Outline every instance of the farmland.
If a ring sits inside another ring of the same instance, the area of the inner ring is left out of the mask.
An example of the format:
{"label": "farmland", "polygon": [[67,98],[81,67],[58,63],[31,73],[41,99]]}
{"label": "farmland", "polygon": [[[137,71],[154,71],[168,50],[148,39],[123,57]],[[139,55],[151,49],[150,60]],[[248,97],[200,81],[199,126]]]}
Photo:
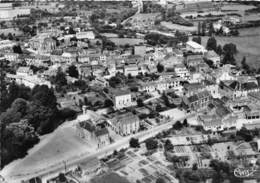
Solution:
{"label": "farmland", "polygon": [[[260,51],[259,53],[260,47],[260,41],[259,43],[260,37],[260,27],[256,28],[251,28],[241,29],[240,32],[240,36],[238,37],[216,37],[217,42],[223,46],[224,44],[229,43],[235,43],[239,52],[236,56],[237,62],[239,64],[243,57],[244,56],[245,56],[249,65],[255,68],[260,68]],[[202,39],[202,43],[205,47],[208,37],[203,37]]]}

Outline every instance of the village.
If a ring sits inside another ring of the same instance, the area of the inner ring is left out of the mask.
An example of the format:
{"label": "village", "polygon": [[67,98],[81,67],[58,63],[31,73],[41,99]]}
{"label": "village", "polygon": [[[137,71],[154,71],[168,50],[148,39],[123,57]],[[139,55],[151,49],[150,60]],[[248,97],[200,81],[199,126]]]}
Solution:
{"label": "village", "polygon": [[1,153],[0,182],[7,183],[25,182],[36,183],[86,183],[159,183],[222,182],[239,183],[256,182],[260,180],[259,158],[260,142],[260,74],[258,46],[243,40],[245,31],[257,32],[259,24],[255,17],[260,15],[259,4],[250,4],[226,2],[196,1],[179,2],[165,1],[138,1],[102,1],[76,2],[40,2],[0,3],[0,78],[1,82],[0,119],[3,140]]}

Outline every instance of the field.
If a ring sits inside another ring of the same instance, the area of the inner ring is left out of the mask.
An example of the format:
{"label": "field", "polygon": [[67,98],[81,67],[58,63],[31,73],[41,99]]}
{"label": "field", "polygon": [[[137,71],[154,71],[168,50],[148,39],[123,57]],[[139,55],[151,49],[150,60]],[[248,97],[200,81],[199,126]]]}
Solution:
{"label": "field", "polygon": [[101,35],[109,38],[117,38],[119,36],[117,34],[111,33],[101,33]]}
{"label": "field", "polygon": [[0,34],[4,34],[6,37],[9,33],[14,34],[17,36],[21,35],[22,33],[23,32],[17,29],[9,28],[6,29],[0,29]]}
{"label": "field", "polygon": [[3,174],[11,175],[9,174],[15,175],[19,174],[19,175],[28,173],[36,172],[40,170],[44,170],[56,164],[61,164],[64,159],[70,159],[80,155],[89,153],[91,151],[95,150],[95,148],[79,137],[77,136],[75,128],[71,127],[63,127],[65,128],[58,129],[54,132],[42,138],[40,143],[38,144],[30,150],[25,158],[15,161],[5,167]]}
{"label": "field", "polygon": [[163,21],[162,23],[161,21],[161,25],[169,29],[180,30],[178,31],[192,32],[197,30],[197,26],[186,26],[170,23],[172,22],[167,22]]}
{"label": "field", "polygon": [[[216,37],[218,44],[219,44],[223,45],[229,43],[235,43],[239,52],[236,56],[237,62],[239,64],[243,57],[244,56],[245,56],[247,61],[252,68],[260,68],[260,27],[256,28],[248,28],[239,30],[241,36],[237,37]],[[202,39],[202,43],[205,47],[208,37],[203,37]]]}
{"label": "field", "polygon": [[241,15],[242,16],[241,20],[244,22],[247,21],[260,19],[260,14],[253,14],[245,15],[245,10],[251,9],[256,7],[255,6],[247,5],[240,5],[236,4],[232,5],[233,4],[227,4],[229,5],[224,5],[222,8],[222,10],[226,11],[226,13],[237,13]]}
{"label": "field", "polygon": [[143,39],[129,38],[111,38],[109,39],[117,45],[126,45],[124,44],[134,45],[142,43],[144,43],[144,40]]}

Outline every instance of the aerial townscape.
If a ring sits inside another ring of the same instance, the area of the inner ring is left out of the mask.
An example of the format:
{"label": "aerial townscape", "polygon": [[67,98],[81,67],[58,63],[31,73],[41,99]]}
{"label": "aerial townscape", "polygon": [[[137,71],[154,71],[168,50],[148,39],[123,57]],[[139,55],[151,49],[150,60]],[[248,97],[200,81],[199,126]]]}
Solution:
{"label": "aerial townscape", "polygon": [[255,183],[260,182],[260,2],[245,0],[227,1],[215,0],[27,0],[0,0],[0,183]]}

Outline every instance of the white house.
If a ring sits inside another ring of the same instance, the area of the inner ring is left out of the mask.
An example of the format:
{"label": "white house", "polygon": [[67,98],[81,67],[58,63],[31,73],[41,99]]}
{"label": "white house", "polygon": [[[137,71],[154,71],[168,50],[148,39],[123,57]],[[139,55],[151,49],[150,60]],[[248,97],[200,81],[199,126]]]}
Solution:
{"label": "white house", "polygon": [[189,51],[193,52],[194,53],[203,53],[203,54],[207,52],[207,51],[204,46],[201,45],[196,42],[192,41],[188,41],[187,43],[186,41],[186,50]]}
{"label": "white house", "polygon": [[115,109],[120,109],[132,106],[133,105],[131,93],[127,91],[123,91],[121,90],[119,91],[114,91],[113,97],[114,105]]}
{"label": "white house", "polygon": [[185,80],[189,80],[190,78],[190,73],[186,67],[184,65],[180,64],[181,65],[176,65],[174,69],[174,71],[176,74],[176,75]]}
{"label": "white house", "polygon": [[85,32],[80,32],[76,33],[76,38],[80,40],[81,39],[95,39],[95,35],[93,31],[83,31]]}

